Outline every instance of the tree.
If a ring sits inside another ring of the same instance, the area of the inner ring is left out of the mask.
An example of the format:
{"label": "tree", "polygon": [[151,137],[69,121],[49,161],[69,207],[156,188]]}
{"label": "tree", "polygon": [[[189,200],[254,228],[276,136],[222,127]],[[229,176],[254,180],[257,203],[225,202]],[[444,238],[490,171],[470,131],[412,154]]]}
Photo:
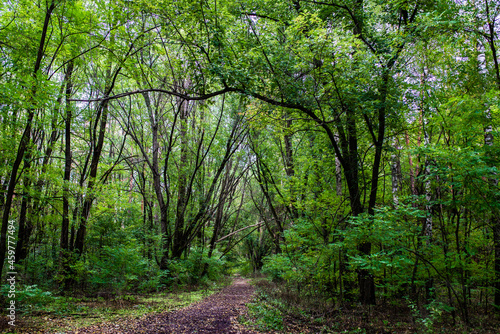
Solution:
{"label": "tree", "polygon": [[19,169],[25,158],[25,154],[28,148],[30,142],[31,134],[36,108],[37,92],[40,88],[39,83],[43,83],[43,76],[40,70],[42,66],[42,61],[44,57],[44,52],[46,45],[47,33],[52,15],[56,7],[55,0],[51,0],[50,3],[46,1],[45,6],[43,24],[39,41],[39,45],[36,54],[31,75],[31,83],[30,87],[31,93],[28,97],[27,110],[27,115],[23,132],[18,146],[16,155],[12,165],[3,208],[2,223],[0,234],[0,272],[2,272],[7,248],[7,227],[9,222],[10,212],[14,195],[14,191],[17,183],[18,173]]}
{"label": "tree", "polygon": [[[213,68],[222,66],[221,82],[245,94],[273,105],[291,109],[317,123],[327,134],[333,149],[343,169],[348,191],[352,214],[356,216],[365,211],[372,215],[377,202],[379,177],[388,117],[391,112],[391,96],[397,93],[394,77],[399,59],[408,41],[415,38],[418,15],[434,8],[414,3],[390,3],[383,9],[385,16],[368,10],[370,2],[359,1],[336,3],[313,2],[296,2],[295,11],[289,11],[281,7],[274,18],[247,8],[237,12],[242,23],[236,24],[241,32],[233,35],[227,34],[221,43],[226,46],[224,65],[213,59],[207,59]],[[374,151],[369,165],[371,170],[368,206],[364,207],[361,201],[363,195],[360,184],[359,135],[360,121],[369,134]],[[375,303],[374,279],[366,270],[359,269],[360,300],[366,303]],[[257,80],[239,79],[238,68],[252,69]],[[369,255],[371,251],[370,243],[362,243],[358,246],[361,253]],[[344,28],[339,31],[330,27],[340,23]],[[231,58],[230,54],[248,55],[242,58]],[[351,72],[341,73],[345,68],[351,68]],[[377,77],[376,82],[371,82],[369,77]],[[362,78],[352,84],[352,78]],[[346,29],[351,29],[351,33],[346,35]],[[377,29],[382,24],[386,29]]]}

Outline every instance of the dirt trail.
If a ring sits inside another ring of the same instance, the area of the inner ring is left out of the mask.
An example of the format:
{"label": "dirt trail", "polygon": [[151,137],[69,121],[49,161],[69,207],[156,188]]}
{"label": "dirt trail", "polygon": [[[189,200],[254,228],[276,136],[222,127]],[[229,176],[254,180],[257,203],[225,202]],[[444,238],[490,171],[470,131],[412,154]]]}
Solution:
{"label": "dirt trail", "polygon": [[176,311],[152,315],[146,317],[133,323],[129,322],[122,324],[118,322],[114,323],[105,323],[84,328],[78,330],[72,333],[78,334],[82,333],[146,333],[150,334],[171,333],[179,334],[184,333],[195,334],[209,333],[218,334],[255,334],[258,333],[244,328],[237,323],[237,317],[245,311],[245,303],[249,302],[255,289],[249,284],[247,279],[236,277],[233,281],[232,285],[198,303]]}

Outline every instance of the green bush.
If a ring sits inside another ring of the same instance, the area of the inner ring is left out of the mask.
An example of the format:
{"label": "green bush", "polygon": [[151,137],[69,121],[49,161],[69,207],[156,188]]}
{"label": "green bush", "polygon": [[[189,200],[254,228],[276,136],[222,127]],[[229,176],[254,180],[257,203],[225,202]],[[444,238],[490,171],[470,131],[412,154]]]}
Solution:
{"label": "green bush", "polygon": [[213,252],[212,257],[208,258],[208,250],[197,247],[193,247],[190,251],[188,257],[183,259],[176,259],[170,260],[168,271],[168,276],[164,282],[167,285],[179,285],[198,284],[200,283],[205,284],[211,281],[217,281],[225,274],[227,267],[225,259],[220,259],[220,252],[216,251]]}
{"label": "green bush", "polygon": [[[16,310],[22,312],[26,312],[31,310],[34,308],[39,308],[52,302],[56,299],[51,292],[42,290],[36,285],[29,285],[25,286],[17,286],[15,294]],[[4,300],[8,297],[10,285],[2,285],[1,290],[1,295]]]}
{"label": "green bush", "polygon": [[312,223],[306,220],[298,220],[294,226],[285,232],[284,236],[288,244],[286,248],[282,253],[269,256],[264,259],[264,264],[262,272],[268,275],[273,281],[285,281],[291,286],[295,287],[303,293],[310,295],[325,295],[325,292],[330,292],[332,286],[332,282],[337,279],[337,272],[333,269],[332,264],[336,259],[338,262],[338,251],[339,245],[334,243],[325,243],[323,239],[318,234],[314,233],[315,229]]}
{"label": "green bush", "polygon": [[292,273],[294,272],[294,268],[289,256],[281,254],[277,254],[266,257],[264,261],[264,265],[262,269],[262,273],[266,274],[274,281],[280,281],[292,277]]}
{"label": "green bush", "polygon": [[125,246],[114,248],[105,245],[100,252],[91,255],[86,263],[86,268],[89,274],[88,281],[92,290],[102,291],[103,290],[118,292],[137,290],[141,287],[147,287],[152,288],[151,283],[143,283],[151,278],[155,276],[151,274],[147,261],[142,258],[137,249],[130,246]]}
{"label": "green bush", "polygon": [[20,266],[19,271],[22,279],[25,284],[32,285],[36,283],[37,286],[43,289],[50,290],[54,288],[57,277],[56,276],[58,272],[58,265],[55,254],[37,252],[25,260],[23,262]]}

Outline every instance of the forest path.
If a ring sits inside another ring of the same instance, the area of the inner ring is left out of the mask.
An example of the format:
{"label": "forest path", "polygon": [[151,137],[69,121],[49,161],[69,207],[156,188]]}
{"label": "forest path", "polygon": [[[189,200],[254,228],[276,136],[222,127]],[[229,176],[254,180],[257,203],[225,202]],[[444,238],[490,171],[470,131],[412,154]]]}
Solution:
{"label": "forest path", "polygon": [[113,323],[105,323],[75,330],[74,334],[87,333],[121,333],[125,334],[134,333],[172,333],[181,334],[179,333],[200,334],[204,333],[223,334],[256,334],[257,332],[244,328],[237,321],[238,316],[242,314],[246,308],[245,304],[249,302],[253,295],[254,291],[254,287],[249,284],[249,280],[239,277],[235,277],[231,285],[217,293],[208,297],[200,302],[178,310],[176,311],[150,315],[136,322],[128,321],[124,323],[117,322]]}

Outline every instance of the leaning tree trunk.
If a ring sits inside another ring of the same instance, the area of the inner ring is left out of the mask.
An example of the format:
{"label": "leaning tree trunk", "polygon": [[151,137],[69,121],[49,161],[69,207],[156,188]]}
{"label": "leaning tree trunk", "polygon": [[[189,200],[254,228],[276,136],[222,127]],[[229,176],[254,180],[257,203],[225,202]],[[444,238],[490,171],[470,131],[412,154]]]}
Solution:
{"label": "leaning tree trunk", "polygon": [[[42,211],[44,204],[42,193],[45,184],[44,175],[45,174],[53,152],[54,145],[57,140],[59,131],[57,125],[59,110],[61,104],[63,91],[65,84],[65,80],[61,86],[60,93],[54,108],[51,124],[51,134],[48,140],[47,147],[43,158],[40,176],[39,180],[34,185],[34,189],[33,194],[36,194],[33,200],[31,194],[27,191],[31,186],[31,182],[27,176],[25,179],[25,188],[22,201],[19,222],[18,239],[16,249],[16,263],[19,263],[25,259],[28,255],[28,251],[29,243],[33,229],[33,212],[37,214]],[[28,151],[26,155],[26,161],[23,169],[24,173],[28,173],[31,167],[31,155]],[[28,204],[32,202],[31,206]]]}
{"label": "leaning tree trunk", "polygon": [[[28,190],[31,186],[31,181],[29,177],[25,175],[23,182],[23,187],[24,189],[22,194],[21,207],[19,215],[18,230],[17,242],[15,254],[15,262],[18,263],[26,258],[28,251],[28,246],[32,228],[32,224],[29,219],[28,214],[28,207],[31,201],[31,197]],[[30,155],[28,152],[26,155],[26,161],[23,169],[26,174],[29,170],[31,166],[30,161]]]}
{"label": "leaning tree trunk", "polygon": [[86,194],[84,201],[80,218],[80,223],[76,233],[74,244],[74,249],[79,256],[83,254],[87,223],[95,196],[94,192],[96,184],[96,180],[99,162],[103,148],[107,122],[108,121],[109,101],[106,97],[110,94],[113,88],[114,80],[111,84],[111,69],[107,69],[107,82],[105,88],[105,98],[99,104],[97,109],[96,126],[98,121],[100,123],[97,141],[94,145],[89,171],[89,177],[87,185]]}
{"label": "leaning tree trunk", "polygon": [[91,164],[90,165],[89,178],[87,186],[86,195],[84,202],[80,219],[80,224],[76,233],[74,249],[76,250],[77,254],[82,255],[83,253],[86,233],[87,223],[95,196],[94,192],[96,184],[96,180],[99,162],[102,151],[106,129],[106,125],[108,117],[108,104],[107,102],[101,108],[102,112],[99,131],[98,140],[93,152]]}
{"label": "leaning tree trunk", "polygon": [[[30,140],[30,136],[32,129],[32,124],[35,113],[35,108],[31,106],[28,110],[28,115],[24,131],[21,138],[11,172],[9,180],[2,219],[2,225],[0,229],[0,275],[2,272],[5,259],[7,244],[7,229],[9,222],[10,212],[12,205],[14,195],[14,191],[17,183],[17,178],[19,169],[23,161],[25,153],[28,148]],[[46,38],[47,33],[52,13],[55,8],[55,1],[53,0],[52,1],[45,14],[44,22],[36,59],[33,71],[33,76],[35,77],[40,69],[42,60],[44,54]],[[32,89],[31,103],[34,103],[37,91],[37,87],[35,85]]]}

